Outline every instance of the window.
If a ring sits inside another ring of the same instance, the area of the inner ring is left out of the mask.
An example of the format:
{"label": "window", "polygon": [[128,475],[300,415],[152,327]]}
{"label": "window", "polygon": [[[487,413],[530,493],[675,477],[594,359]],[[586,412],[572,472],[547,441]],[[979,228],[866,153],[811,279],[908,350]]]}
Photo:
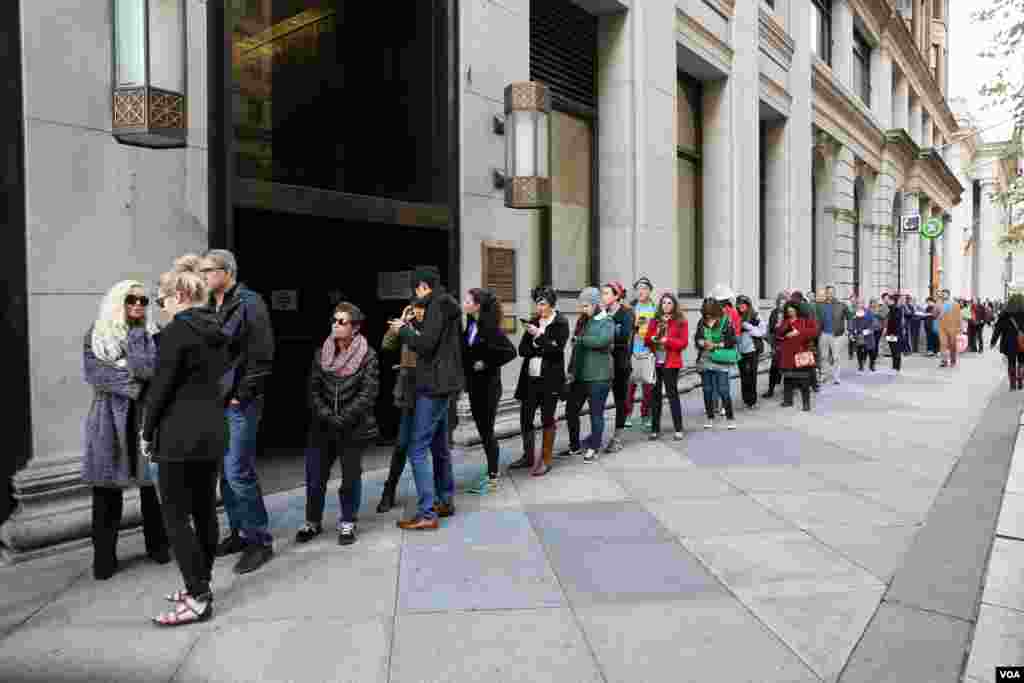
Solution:
{"label": "window", "polygon": [[933,5],[933,19],[938,20],[943,20],[943,0],[934,0]]}
{"label": "window", "polygon": [[937,44],[932,44],[931,67],[932,73],[937,82],[938,79],[939,67],[941,59],[941,47]]}
{"label": "window", "polygon": [[811,22],[811,45],[817,56],[831,66],[831,0],[812,0],[812,5],[814,10]]}
{"label": "window", "polygon": [[871,48],[860,32],[855,30],[854,34],[853,61],[853,86],[857,95],[861,98],[865,105],[870,107],[871,101],[870,68],[870,54]]}
{"label": "window", "polygon": [[703,248],[701,203],[702,199],[702,125],[701,86],[699,82],[680,73],[677,83],[677,171],[677,225],[680,247],[680,272],[679,293],[685,296],[699,297],[702,291],[703,271]]}
{"label": "window", "polygon": [[551,171],[552,187],[551,206],[547,213],[550,240],[551,282],[557,291],[580,291],[591,281],[591,237],[593,202],[593,122],[586,118],[556,110],[551,113],[549,140],[551,155]]}

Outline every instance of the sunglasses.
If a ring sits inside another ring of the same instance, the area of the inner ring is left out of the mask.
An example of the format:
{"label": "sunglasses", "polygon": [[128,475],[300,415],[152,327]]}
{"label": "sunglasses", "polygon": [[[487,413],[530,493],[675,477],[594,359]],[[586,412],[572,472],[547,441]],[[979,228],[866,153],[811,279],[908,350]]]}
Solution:
{"label": "sunglasses", "polygon": [[149,298],[145,296],[128,295],[125,298],[124,302],[126,306],[134,306],[138,305],[144,307],[149,305]]}
{"label": "sunglasses", "polygon": [[208,274],[212,272],[221,271],[225,271],[224,267],[212,267],[210,268],[204,268],[200,269],[200,274]]}
{"label": "sunglasses", "polygon": [[332,325],[336,325],[344,327],[352,324],[352,320],[346,320],[342,318],[336,318],[332,317],[331,321]]}

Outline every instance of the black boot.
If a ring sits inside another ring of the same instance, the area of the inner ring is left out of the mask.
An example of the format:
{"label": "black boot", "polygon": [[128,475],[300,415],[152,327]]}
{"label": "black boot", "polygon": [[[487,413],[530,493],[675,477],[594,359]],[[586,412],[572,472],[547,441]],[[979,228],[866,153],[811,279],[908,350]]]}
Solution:
{"label": "black boot", "polygon": [[732,430],[736,428],[733,407],[732,399],[723,399],[723,406],[725,409],[728,429]]}
{"label": "black boot", "polygon": [[383,490],[381,499],[376,509],[378,513],[385,513],[390,511],[396,504],[396,486],[391,484],[391,482],[386,482]]}
{"label": "black boot", "polygon": [[111,578],[119,568],[116,553],[117,538],[123,511],[123,494],[120,489],[100,487],[93,487],[93,502],[92,537],[94,551],[93,570],[94,578],[98,580],[106,580]]}
{"label": "black boot", "polygon": [[787,381],[783,383],[783,400],[780,405],[783,407],[789,407],[793,406],[793,386],[791,382]]}
{"label": "black boot", "polygon": [[536,438],[535,431],[531,430],[523,432],[524,453],[522,457],[510,465],[508,469],[529,469],[533,467],[536,448]]}
{"label": "black boot", "polygon": [[802,400],[802,410],[808,412],[811,410],[810,397],[810,392],[806,386],[801,388]]}
{"label": "black boot", "polygon": [[397,486],[403,472],[407,458],[407,454],[405,449],[396,447],[392,454],[390,466],[389,474],[384,486],[381,500],[377,507],[377,513],[386,513],[396,505],[396,494]]}

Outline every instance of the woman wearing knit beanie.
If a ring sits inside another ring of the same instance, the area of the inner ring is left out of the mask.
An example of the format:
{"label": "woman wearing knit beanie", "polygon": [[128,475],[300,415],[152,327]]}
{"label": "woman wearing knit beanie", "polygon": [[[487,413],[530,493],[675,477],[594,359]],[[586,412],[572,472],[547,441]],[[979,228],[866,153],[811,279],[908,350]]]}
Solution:
{"label": "woman wearing knit beanie", "polygon": [[570,363],[570,391],[567,399],[566,416],[570,440],[570,455],[581,451],[579,414],[585,401],[589,403],[591,423],[591,431],[583,458],[584,462],[595,462],[603,438],[605,405],[609,393],[613,367],[610,355],[614,343],[615,325],[611,316],[601,309],[601,292],[592,286],[581,291],[578,301],[580,316],[577,322]]}
{"label": "woman wearing knit beanie", "polygon": [[625,293],[624,287],[620,282],[612,281],[601,287],[601,300],[604,312],[612,319],[614,327],[614,341],[612,349],[613,365],[612,389],[616,411],[615,430],[606,449],[608,453],[618,452],[624,447],[622,436],[626,419],[626,398],[631,373],[632,343],[634,332],[634,315],[632,309],[623,301]]}

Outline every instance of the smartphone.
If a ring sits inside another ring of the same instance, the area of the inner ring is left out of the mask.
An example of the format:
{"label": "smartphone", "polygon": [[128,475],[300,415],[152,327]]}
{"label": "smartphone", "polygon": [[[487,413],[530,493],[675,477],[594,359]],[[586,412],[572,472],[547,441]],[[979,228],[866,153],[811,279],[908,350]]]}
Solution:
{"label": "smartphone", "polygon": [[519,320],[522,324],[527,325],[531,325],[532,321],[523,318],[519,318]]}

